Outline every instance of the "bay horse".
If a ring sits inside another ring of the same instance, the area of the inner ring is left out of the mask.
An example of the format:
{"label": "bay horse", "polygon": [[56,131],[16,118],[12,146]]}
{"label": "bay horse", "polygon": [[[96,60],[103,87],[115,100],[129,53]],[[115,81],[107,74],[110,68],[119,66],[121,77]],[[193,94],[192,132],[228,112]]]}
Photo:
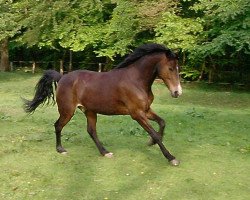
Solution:
{"label": "bay horse", "polygon": [[[95,143],[101,155],[111,158],[113,154],[107,150],[98,139],[96,130],[97,114],[110,115],[130,115],[132,119],[137,121],[148,133],[151,136],[150,145],[158,144],[163,154],[173,166],[179,165],[179,161],[166,149],[162,141],[165,125],[165,121],[154,112],[150,107],[154,98],[151,87],[156,77],[161,78],[170,91],[172,97],[176,98],[183,93],[180,83],[178,67],[178,60],[176,55],[169,49],[159,44],[150,43],[142,45],[136,49],[121,63],[115,68],[107,72],[96,72],[85,70],[79,70],[63,75],[53,70],[46,71],[37,84],[34,97],[31,101],[25,100],[24,106],[26,113],[33,113],[38,106],[52,99],[54,102],[53,83],[55,84],[56,92],[56,101],[60,115],[58,119],[55,123],[56,145],[56,151],[63,154],[67,152],[63,147],[61,143],[61,132],[63,128],[70,120],[78,107],[85,115],[87,119],[87,131]],[[157,122],[159,126],[158,132],[150,125],[149,120]]]}

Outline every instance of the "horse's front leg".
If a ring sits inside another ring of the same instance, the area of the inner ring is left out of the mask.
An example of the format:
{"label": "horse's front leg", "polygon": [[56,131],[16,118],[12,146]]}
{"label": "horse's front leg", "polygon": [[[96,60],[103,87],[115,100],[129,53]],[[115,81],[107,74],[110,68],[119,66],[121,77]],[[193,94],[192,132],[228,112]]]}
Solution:
{"label": "horse's front leg", "polygon": [[96,127],[97,118],[97,114],[93,112],[87,111],[86,110],[85,115],[87,119],[87,130],[89,134],[95,143],[98,149],[101,154],[102,155],[110,158],[110,157],[114,156],[112,155],[114,154],[106,150],[102,144],[99,140],[97,136]]}
{"label": "horse's front leg", "polygon": [[161,138],[160,136],[153,128],[149,123],[148,119],[145,112],[141,111],[138,111],[131,114],[131,117],[139,123],[149,134],[152,138],[159,146],[163,154],[173,166],[175,166],[179,165],[179,161],[175,159],[175,158],[165,147],[161,140]]}
{"label": "horse's front leg", "polygon": [[[150,108],[146,115],[148,119],[154,121],[158,123],[159,127],[159,131],[158,132],[161,140],[161,142],[164,134],[165,125],[165,121],[160,117],[151,109]],[[152,145],[156,144],[156,141],[151,138],[148,144],[149,145],[151,146]]]}

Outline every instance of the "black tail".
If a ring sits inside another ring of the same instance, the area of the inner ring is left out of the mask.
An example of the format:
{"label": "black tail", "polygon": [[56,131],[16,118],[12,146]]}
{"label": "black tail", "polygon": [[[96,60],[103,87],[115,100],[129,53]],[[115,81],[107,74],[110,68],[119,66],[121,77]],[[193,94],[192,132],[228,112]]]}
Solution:
{"label": "black tail", "polygon": [[53,87],[53,83],[55,84],[55,88],[56,88],[56,84],[60,79],[62,76],[60,73],[54,70],[49,70],[47,71],[46,71],[37,84],[35,88],[35,95],[33,99],[31,101],[24,99],[24,108],[25,112],[30,113],[34,112],[37,107],[41,104],[44,104],[48,99],[48,104],[52,98],[54,103],[55,102],[54,97]]}

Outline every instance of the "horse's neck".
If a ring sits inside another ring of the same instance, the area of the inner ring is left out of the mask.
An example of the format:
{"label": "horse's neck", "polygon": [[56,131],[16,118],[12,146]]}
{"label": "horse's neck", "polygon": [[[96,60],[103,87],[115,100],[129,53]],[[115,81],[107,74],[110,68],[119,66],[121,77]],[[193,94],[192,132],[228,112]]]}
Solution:
{"label": "horse's neck", "polygon": [[148,90],[151,90],[151,87],[157,75],[157,71],[156,66],[159,61],[159,57],[160,56],[156,55],[149,56],[146,56],[133,65],[135,69],[135,71],[136,77],[141,84]]}

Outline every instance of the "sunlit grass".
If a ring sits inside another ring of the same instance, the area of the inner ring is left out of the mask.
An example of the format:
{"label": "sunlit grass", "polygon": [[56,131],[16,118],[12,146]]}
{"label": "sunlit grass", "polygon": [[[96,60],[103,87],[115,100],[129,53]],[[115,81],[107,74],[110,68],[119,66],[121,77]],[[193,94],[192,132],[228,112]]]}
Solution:
{"label": "sunlit grass", "polygon": [[171,167],[161,153],[157,146],[151,147],[145,146],[149,138],[143,129],[128,116],[99,116],[97,127],[100,139],[108,150],[114,152],[114,158],[108,159],[100,156],[94,144],[86,132],[86,121],[84,116],[79,110],[63,132],[63,143],[69,154],[65,156],[56,153],[55,148],[54,123],[58,116],[56,106],[43,107],[38,109],[33,115],[27,115],[23,112],[21,97],[32,98],[35,84],[41,75],[36,75],[17,73],[0,73],[0,165],[1,169],[0,180],[0,199],[58,199],[62,200],[73,199],[132,199],[184,199],[248,199],[250,194],[250,178],[249,174],[250,166],[250,96],[248,92],[217,88],[217,87],[210,88],[201,84],[185,84],[183,96],[178,99],[172,99],[166,87],[160,83],[154,84],[155,101],[152,107],[157,113],[167,121],[164,142],[167,147],[181,162],[180,167]]}

